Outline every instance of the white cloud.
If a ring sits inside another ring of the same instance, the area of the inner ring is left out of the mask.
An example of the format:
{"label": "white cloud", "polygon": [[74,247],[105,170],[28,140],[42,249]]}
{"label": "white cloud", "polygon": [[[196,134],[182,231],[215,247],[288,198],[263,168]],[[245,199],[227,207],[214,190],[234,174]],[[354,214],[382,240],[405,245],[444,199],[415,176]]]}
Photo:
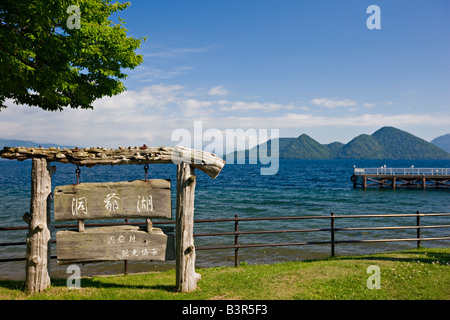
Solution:
{"label": "white cloud", "polygon": [[364,103],[363,105],[364,107],[371,108],[375,106],[377,104],[373,103]]}
{"label": "white cloud", "polygon": [[185,88],[184,86],[178,85],[171,85],[157,84],[159,85],[154,85],[146,87],[143,88],[141,92],[149,92],[150,94],[165,95],[171,94],[175,92]]}
{"label": "white cloud", "polygon": [[228,91],[222,86],[217,86],[212,88],[211,88],[208,93],[209,95],[218,96],[223,96],[228,94]]}
{"label": "white cloud", "polygon": [[357,116],[352,116],[332,117],[298,113],[289,113],[271,117],[252,116],[244,117],[238,117],[234,116],[230,117],[214,118],[217,128],[276,128],[280,129],[293,128],[315,128],[322,127],[328,130],[332,127],[338,128],[349,127],[353,127],[357,128],[364,127],[371,127],[393,126],[422,125],[427,126],[431,125],[442,126],[450,125],[450,116],[435,115],[427,114],[400,114],[396,115],[378,114],[365,114]]}
{"label": "white cloud", "polygon": [[194,48],[176,48],[164,49],[160,51],[156,52],[150,52],[142,54],[146,57],[161,58],[169,58],[178,57],[182,55],[189,54],[193,54],[206,52],[212,50],[217,46],[214,45],[209,45],[209,46]]}
{"label": "white cloud", "polygon": [[184,115],[188,117],[192,117],[200,114],[205,115],[210,113],[214,110],[210,108],[213,104],[213,102],[211,101],[203,101],[195,99],[179,99],[177,103],[181,110]]}
{"label": "white cloud", "polygon": [[309,101],[312,103],[316,105],[320,105],[328,108],[343,107],[348,107],[355,106],[357,103],[354,101],[349,99],[341,100],[335,100],[324,98],[316,98]]}
{"label": "white cloud", "polygon": [[325,113],[309,112],[309,108],[280,103],[232,101],[224,99],[215,100],[203,91],[178,85],[155,84],[135,91],[128,91],[116,96],[99,99],[94,104],[94,110],[79,110],[66,108],[63,112],[47,112],[35,107],[15,106],[10,99],[6,101],[10,108],[0,111],[0,137],[5,138],[31,140],[42,143],[51,142],[65,145],[114,147],[139,145],[144,143],[155,146],[168,145],[173,131],[178,128],[192,128],[194,121],[199,120],[204,121],[204,129],[217,129],[221,130],[238,128],[295,129],[305,132],[309,128],[318,128],[330,134],[335,130],[352,128],[359,135],[362,127],[371,128],[386,126],[402,127],[409,126],[423,126],[447,128],[450,124],[450,114],[372,114],[368,113],[361,115],[343,113],[339,116],[330,116]]}
{"label": "white cloud", "polygon": [[195,67],[189,66],[179,66],[173,67],[166,69],[161,69],[160,67],[152,66],[139,66],[135,69],[130,71],[129,74],[130,78],[132,78],[141,83],[152,82],[156,80],[163,79],[168,79],[176,77],[182,75],[186,74],[195,69]]}
{"label": "white cloud", "polygon": [[[228,105],[230,106],[222,106],[219,110],[226,111],[248,111],[257,110],[266,112],[279,110],[279,109],[283,108],[283,105],[274,103],[270,103],[248,102],[236,101],[234,102],[229,102]],[[222,104],[224,104],[223,101]]]}

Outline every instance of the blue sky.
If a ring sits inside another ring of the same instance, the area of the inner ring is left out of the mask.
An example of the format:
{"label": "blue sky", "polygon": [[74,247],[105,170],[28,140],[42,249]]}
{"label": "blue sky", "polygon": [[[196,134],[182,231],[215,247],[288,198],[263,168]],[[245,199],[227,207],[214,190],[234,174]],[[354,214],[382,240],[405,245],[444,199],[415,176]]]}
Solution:
{"label": "blue sky", "polygon": [[[139,51],[144,57],[144,64],[129,72],[129,78],[124,82],[129,91],[112,98],[104,98],[95,102],[93,111],[73,110],[50,113],[33,108],[12,106],[0,114],[0,137],[77,145],[114,147],[142,144],[157,146],[170,144],[171,133],[178,128],[192,129],[194,121],[202,121],[203,129],[279,129],[281,137],[293,137],[305,133],[322,143],[337,141],[345,143],[361,133],[371,134],[382,126],[393,126],[412,133],[429,141],[436,137],[450,132],[450,2],[446,0],[395,1],[335,0],[183,0],[131,0],[132,6],[119,14],[127,23],[129,35],[148,38]],[[381,10],[381,29],[369,30],[365,23],[371,15],[365,12],[369,5],[378,5]]]}

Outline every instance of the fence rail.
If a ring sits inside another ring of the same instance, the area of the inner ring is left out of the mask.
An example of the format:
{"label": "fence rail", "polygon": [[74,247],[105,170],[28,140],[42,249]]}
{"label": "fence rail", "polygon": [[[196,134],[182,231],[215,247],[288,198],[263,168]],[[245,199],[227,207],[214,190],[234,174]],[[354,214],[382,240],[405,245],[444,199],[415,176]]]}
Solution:
{"label": "fence rail", "polygon": [[[198,219],[193,221],[197,223],[234,222],[234,231],[205,233],[196,233],[193,237],[234,236],[234,244],[217,246],[210,246],[196,247],[196,250],[210,250],[231,249],[235,249],[235,266],[239,266],[239,250],[243,248],[286,246],[320,245],[328,243],[331,247],[331,256],[335,256],[335,248],[337,244],[390,242],[409,241],[417,242],[417,247],[421,247],[421,241],[450,240],[450,236],[438,237],[422,237],[421,230],[426,229],[450,228],[450,224],[432,225],[422,225],[422,218],[442,216],[450,216],[450,213],[422,213],[418,211],[414,214],[375,214],[335,215],[332,211],[331,215],[313,216],[260,217],[256,217],[252,218],[235,216],[234,218],[212,219]],[[293,220],[308,220],[311,219],[329,219],[329,227],[302,229],[270,230],[239,231],[239,222],[254,221]],[[239,244],[240,236],[256,234],[297,233],[304,232],[330,232],[330,241],[312,241],[269,243],[243,244]],[[416,229],[416,237],[408,238],[368,239],[336,240],[336,232],[350,231],[385,230],[399,230],[401,229]],[[406,226],[364,227],[336,227],[336,219],[343,219],[368,218],[399,218],[402,217],[416,217],[416,225]],[[145,223],[139,222],[124,222],[122,223],[96,223],[86,224],[85,227],[91,227],[121,225],[142,225]],[[27,230],[29,227],[0,227],[0,231],[4,231]],[[0,247],[11,246],[26,245],[26,241],[18,242],[0,243]],[[76,228],[77,224],[61,224],[53,226],[56,228]],[[26,258],[11,258],[9,259],[0,259],[0,263],[5,262],[22,261]],[[175,224],[175,221],[154,221],[153,225]],[[125,274],[127,264],[125,262]],[[55,255],[50,258],[56,258]]]}
{"label": "fence rail", "polygon": [[357,175],[373,174],[378,175],[415,175],[446,176],[450,176],[450,168],[416,168],[412,167],[406,168],[391,168],[382,167],[378,168],[354,168],[354,174]]}

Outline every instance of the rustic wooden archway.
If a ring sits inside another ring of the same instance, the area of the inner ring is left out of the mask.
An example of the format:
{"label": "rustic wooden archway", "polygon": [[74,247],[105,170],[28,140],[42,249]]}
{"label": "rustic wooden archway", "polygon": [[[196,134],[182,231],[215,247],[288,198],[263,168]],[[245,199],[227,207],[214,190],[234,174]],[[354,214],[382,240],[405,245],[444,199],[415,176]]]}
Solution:
{"label": "rustic wooden archway", "polygon": [[26,279],[25,290],[30,293],[41,292],[50,286],[50,278],[48,269],[50,258],[51,226],[50,220],[51,190],[51,177],[57,167],[49,165],[52,162],[69,163],[81,166],[140,164],[170,163],[177,164],[176,228],[176,282],[177,290],[183,292],[190,292],[196,289],[200,275],[195,272],[195,249],[193,236],[194,200],[196,182],[195,169],[202,171],[214,179],[218,176],[225,163],[222,159],[211,153],[180,147],[144,147],[121,147],[117,149],[99,148],[70,149],[44,148],[5,147],[0,153],[1,158],[20,160],[32,159],[30,213],[25,214],[23,218],[29,224],[29,230],[27,238],[26,263]]}

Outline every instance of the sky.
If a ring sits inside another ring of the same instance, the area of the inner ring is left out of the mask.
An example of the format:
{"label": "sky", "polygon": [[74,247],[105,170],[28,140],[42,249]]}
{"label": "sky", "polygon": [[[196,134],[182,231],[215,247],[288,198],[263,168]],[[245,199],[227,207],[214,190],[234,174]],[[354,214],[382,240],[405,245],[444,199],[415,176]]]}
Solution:
{"label": "sky", "polygon": [[[137,52],[145,57],[143,64],[133,70],[124,70],[129,76],[124,83],[128,90],[118,96],[102,98],[94,102],[94,110],[66,109],[61,112],[48,112],[35,107],[17,106],[9,100],[9,108],[0,112],[0,137],[66,145],[112,147],[145,145],[152,146],[175,145],[171,134],[178,129],[186,129],[194,134],[194,123],[201,123],[202,130],[251,129],[279,129],[279,137],[296,137],[305,133],[321,143],[348,142],[359,134],[371,134],[383,126],[391,126],[407,131],[428,141],[450,132],[450,0],[387,1],[337,0],[131,0],[131,6],[117,15],[126,20],[129,36],[148,37]],[[380,10],[379,17],[367,10],[370,5],[377,5]],[[368,29],[368,23],[380,22],[380,29]]]}

